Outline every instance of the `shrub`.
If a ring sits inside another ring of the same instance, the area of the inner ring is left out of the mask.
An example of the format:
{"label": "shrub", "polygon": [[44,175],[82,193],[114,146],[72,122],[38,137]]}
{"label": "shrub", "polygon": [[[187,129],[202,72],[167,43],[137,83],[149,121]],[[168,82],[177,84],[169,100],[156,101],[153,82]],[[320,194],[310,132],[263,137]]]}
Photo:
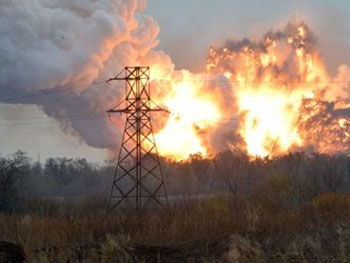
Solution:
{"label": "shrub", "polygon": [[312,201],[312,205],[314,212],[316,216],[321,217],[325,219],[335,220],[337,221],[342,219],[346,219],[350,214],[350,194],[344,194],[332,192],[328,192],[315,197]]}

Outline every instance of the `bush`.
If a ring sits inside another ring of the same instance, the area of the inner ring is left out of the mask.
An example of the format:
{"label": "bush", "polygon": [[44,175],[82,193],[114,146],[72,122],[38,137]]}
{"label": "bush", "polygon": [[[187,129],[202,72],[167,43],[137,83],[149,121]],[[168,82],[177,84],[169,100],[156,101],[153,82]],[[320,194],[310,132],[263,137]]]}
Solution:
{"label": "bush", "polygon": [[344,194],[332,192],[328,192],[314,198],[312,201],[312,205],[314,212],[316,216],[328,219],[337,221],[339,220],[348,218],[350,215],[350,194]]}
{"label": "bush", "polygon": [[0,158],[0,212],[10,212],[15,209],[18,203],[19,199],[19,185],[22,178],[23,180],[23,176],[29,169],[30,165],[30,161],[26,154],[18,150],[11,158]]}

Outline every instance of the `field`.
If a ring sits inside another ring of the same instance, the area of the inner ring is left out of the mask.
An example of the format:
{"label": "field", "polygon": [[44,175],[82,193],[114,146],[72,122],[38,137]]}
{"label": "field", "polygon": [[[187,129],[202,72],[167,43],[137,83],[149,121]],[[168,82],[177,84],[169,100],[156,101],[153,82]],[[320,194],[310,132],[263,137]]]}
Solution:
{"label": "field", "polygon": [[[1,257],[25,257],[27,262],[348,262],[350,258],[350,196],[347,192],[349,187],[348,158],[343,156],[335,156],[292,154],[273,160],[250,160],[230,152],[212,159],[206,159],[196,156],[186,163],[164,163],[170,193],[178,198],[162,209],[143,209],[139,211],[119,209],[107,213],[106,208],[107,197],[96,189],[102,189],[106,179],[103,175],[109,168],[87,169],[82,177],[74,178],[67,184],[53,183],[50,178],[48,167],[41,169],[42,185],[34,190],[29,181],[35,181],[33,173],[34,165],[28,166],[25,175],[19,176],[21,184],[14,184],[12,189],[23,190],[5,206],[7,200],[2,196],[2,207],[3,211],[0,216]],[[91,185],[82,183],[90,170],[98,173],[90,177]],[[19,244],[17,248],[11,251],[5,249],[7,244]],[[50,184],[53,197],[42,191]],[[225,180],[218,180],[214,184],[213,179],[226,173]],[[70,160],[75,168],[74,174],[78,174],[78,166]],[[228,162],[223,160],[232,160],[233,166],[229,169]],[[76,181],[80,182],[80,188],[72,187],[78,185]],[[17,160],[9,157],[8,162]],[[299,165],[291,165],[297,161]],[[344,170],[340,169],[344,163]]]}
{"label": "field", "polygon": [[248,198],[235,201],[223,196],[212,197],[203,201],[190,201],[183,205],[173,205],[163,210],[127,211],[118,211],[111,213],[93,211],[89,212],[93,199],[77,208],[71,207],[72,211],[78,211],[85,215],[60,213],[4,214],[0,216],[1,239],[22,245],[27,259],[31,262],[158,262],[216,262],[348,262],[350,255],[350,195],[330,193],[325,193],[313,199],[312,203],[298,209],[288,209],[277,204],[273,205]]}

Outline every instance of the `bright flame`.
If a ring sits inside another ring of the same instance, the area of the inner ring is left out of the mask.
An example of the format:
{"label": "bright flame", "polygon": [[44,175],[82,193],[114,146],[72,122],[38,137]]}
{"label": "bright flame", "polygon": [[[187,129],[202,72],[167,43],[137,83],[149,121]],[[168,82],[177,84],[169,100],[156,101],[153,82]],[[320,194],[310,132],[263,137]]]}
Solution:
{"label": "bright flame", "polygon": [[[350,109],[345,100],[336,104],[326,101],[325,92],[338,84],[330,84],[331,78],[327,75],[323,61],[316,49],[314,38],[305,24],[300,25],[288,25],[284,31],[269,32],[262,42],[257,43],[246,40],[239,42],[228,42],[227,46],[217,49],[210,47],[207,62],[207,72],[203,74],[192,74],[186,71],[167,72],[159,65],[152,68],[152,75],[157,77],[155,101],[172,112],[166,120],[160,121],[155,137],[160,154],[178,160],[186,159],[192,154],[200,153],[205,156],[227,148],[238,147],[255,156],[271,156],[306,147],[319,151],[334,152],[341,150],[349,150],[350,140]],[[341,67],[342,72],[346,72],[347,68]],[[338,88],[344,92],[345,88]]]}
{"label": "bright flame", "polygon": [[280,94],[264,90],[261,92],[244,92],[240,98],[239,104],[242,112],[245,113],[245,121],[241,131],[242,136],[244,137],[247,145],[247,151],[253,155],[264,156],[268,155],[272,152],[280,151],[283,152],[289,149],[293,145],[301,145],[301,140],[297,132],[297,127],[292,125],[296,122],[297,115],[292,112],[294,109],[290,107],[286,107],[286,103],[288,99],[285,94]]}
{"label": "bright flame", "polygon": [[177,160],[187,159],[190,154],[200,153],[205,157],[208,153],[207,149],[199,135],[206,132],[206,130],[219,121],[221,117],[220,111],[217,109],[215,104],[207,98],[200,97],[200,87],[194,82],[184,80],[178,83],[173,86],[173,93],[167,94],[169,95],[162,99],[162,104],[166,105],[171,114],[164,128],[158,133],[155,136],[158,146],[158,150],[161,155],[169,156]]}

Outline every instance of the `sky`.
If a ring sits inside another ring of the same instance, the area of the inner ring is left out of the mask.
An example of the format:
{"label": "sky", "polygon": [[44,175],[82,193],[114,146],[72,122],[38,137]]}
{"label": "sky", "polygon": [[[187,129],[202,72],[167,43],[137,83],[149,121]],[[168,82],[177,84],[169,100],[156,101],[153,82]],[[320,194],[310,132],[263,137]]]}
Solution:
{"label": "sky", "polygon": [[219,45],[228,39],[240,39],[247,37],[254,39],[260,39],[264,33],[271,29],[279,29],[289,22],[297,19],[306,21],[319,38],[319,43],[329,66],[334,70],[340,63],[348,63],[350,59],[350,3],[345,0],[295,0],[291,1],[269,0],[238,0],[234,1],[226,0],[213,1],[209,0],[181,0],[175,1],[149,0],[147,10],[158,22],[161,30],[159,35],[160,43],[158,48],[170,54],[177,68],[185,68],[195,70],[201,70],[205,68],[205,61],[208,48],[212,45]]}
{"label": "sky", "polygon": [[[247,37],[254,39],[260,39],[267,30],[283,28],[288,21],[301,20],[305,21],[317,36],[321,51],[324,56],[328,70],[331,74],[335,74],[338,66],[342,64],[350,64],[350,3],[345,0],[300,0],[292,1],[270,0],[216,0],[149,0],[145,12],[156,19],[160,28],[158,49],[170,55],[177,69],[188,69],[195,72],[204,70],[207,51],[210,46],[220,46],[228,39],[240,39]],[[35,161],[38,157],[42,162],[48,157],[73,157],[86,158],[91,161],[102,162],[108,157],[106,151],[87,146],[75,136],[64,132],[55,120],[46,117],[37,106],[0,104],[0,117],[14,119],[23,124],[15,125],[16,121],[5,119],[0,120],[0,128],[1,156],[5,156],[19,149],[27,152]],[[27,121],[34,123],[29,125],[22,123]]]}

